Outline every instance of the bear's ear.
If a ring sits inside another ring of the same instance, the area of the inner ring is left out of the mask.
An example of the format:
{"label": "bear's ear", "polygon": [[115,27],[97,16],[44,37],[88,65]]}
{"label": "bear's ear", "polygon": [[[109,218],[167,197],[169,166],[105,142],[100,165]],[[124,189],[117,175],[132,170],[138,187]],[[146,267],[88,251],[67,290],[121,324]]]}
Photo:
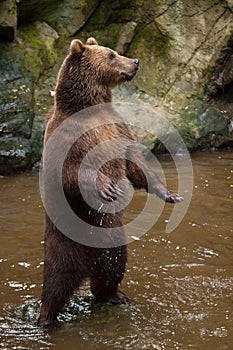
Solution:
{"label": "bear's ear", "polygon": [[85,44],[82,44],[84,43],[80,40],[76,39],[72,41],[70,45],[70,52],[72,53],[76,53],[81,54],[85,49]]}
{"label": "bear's ear", "polygon": [[86,44],[89,45],[98,45],[98,43],[95,38],[91,37],[87,39]]}

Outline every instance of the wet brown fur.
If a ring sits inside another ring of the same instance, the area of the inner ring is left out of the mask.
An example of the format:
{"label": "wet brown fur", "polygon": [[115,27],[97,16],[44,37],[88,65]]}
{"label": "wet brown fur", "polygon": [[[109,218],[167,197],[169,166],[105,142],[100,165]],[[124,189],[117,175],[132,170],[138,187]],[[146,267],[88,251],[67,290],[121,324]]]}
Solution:
{"label": "wet brown fur", "polygon": [[[85,278],[90,278],[92,293],[99,299],[116,303],[126,303],[128,299],[118,288],[124,274],[127,258],[126,245],[108,249],[84,246],[71,240],[61,233],[46,214],[45,248],[44,279],[42,298],[42,303],[39,324],[43,326],[53,326],[60,311],[74,291],[78,289]],[[61,67],[58,77],[55,93],[55,102],[47,125],[45,137],[45,150],[47,141],[57,127],[74,113],[88,107],[103,103],[111,102],[112,96],[112,87],[124,82],[133,78],[137,70],[134,60],[119,55],[112,50],[98,45],[94,38],[90,38],[85,45],[80,40],[74,40],[71,44],[69,52]],[[111,139],[119,137],[133,138],[126,125],[117,123],[113,126],[105,125],[96,130],[89,131],[80,137],[71,148],[65,160],[63,168],[63,187],[68,201],[75,213],[91,225],[99,225],[102,215],[92,208],[92,216],[87,214],[90,208],[81,196],[78,181],[82,181],[87,186],[87,190],[95,186],[92,176],[92,169],[87,168],[83,178],[78,178],[78,169],[86,153],[99,143]],[[148,189],[145,173],[151,181],[154,192],[166,201],[167,190],[146,164],[139,151],[134,150],[127,157],[133,161],[121,159],[114,159],[102,167],[99,179],[99,188],[105,190],[109,178],[115,183],[124,178],[128,178],[135,188],[141,188]],[[122,226],[123,212],[105,215],[102,227],[109,227]],[[122,229],[119,234],[124,235]],[[124,149],[125,153],[131,150]],[[91,116],[89,122],[91,127]]]}

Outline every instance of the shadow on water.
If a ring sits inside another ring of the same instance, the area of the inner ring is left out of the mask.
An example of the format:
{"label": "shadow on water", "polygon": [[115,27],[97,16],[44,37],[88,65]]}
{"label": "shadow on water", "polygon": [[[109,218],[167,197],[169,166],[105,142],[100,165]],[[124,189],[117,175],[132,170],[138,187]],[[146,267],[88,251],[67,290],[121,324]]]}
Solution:
{"label": "shadow on water", "polygon": [[[49,333],[37,327],[36,322],[38,315],[42,280],[43,262],[43,211],[40,199],[37,173],[30,173],[0,178],[1,194],[0,222],[1,228],[1,245],[0,267],[2,284],[0,295],[0,346],[4,349],[91,349],[169,349],[211,349],[215,350],[232,349],[233,339],[233,180],[233,151],[194,154],[192,158],[195,175],[193,197],[189,210],[179,227],[169,235],[164,233],[166,224],[171,212],[171,205],[166,205],[160,219],[150,231],[139,240],[129,245],[129,260],[122,288],[132,299],[131,304],[119,306],[97,303],[90,293],[88,285],[84,285],[73,298],[60,316],[61,327]],[[145,192],[137,192],[126,215],[126,220],[131,220],[140,212],[146,197]],[[175,188],[177,184],[175,166],[168,158],[161,161],[170,188]]]}

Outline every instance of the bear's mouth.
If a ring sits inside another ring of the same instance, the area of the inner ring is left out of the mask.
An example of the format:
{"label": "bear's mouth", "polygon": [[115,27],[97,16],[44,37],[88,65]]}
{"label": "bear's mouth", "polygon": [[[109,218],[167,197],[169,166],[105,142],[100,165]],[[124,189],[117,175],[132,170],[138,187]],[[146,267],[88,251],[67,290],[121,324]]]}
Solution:
{"label": "bear's mouth", "polygon": [[124,79],[124,80],[128,81],[132,79],[133,79],[133,78],[136,74],[137,70],[134,70],[130,72],[121,72],[120,74]]}

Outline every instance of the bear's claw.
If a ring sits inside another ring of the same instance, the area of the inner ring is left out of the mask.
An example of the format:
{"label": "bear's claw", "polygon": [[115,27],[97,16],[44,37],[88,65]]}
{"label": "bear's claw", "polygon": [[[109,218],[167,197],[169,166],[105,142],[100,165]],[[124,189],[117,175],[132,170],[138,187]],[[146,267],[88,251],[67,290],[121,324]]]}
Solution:
{"label": "bear's claw", "polygon": [[114,184],[110,178],[99,172],[96,184],[97,190],[99,194],[105,201],[109,201],[110,202],[117,199],[118,196],[122,196],[124,193],[117,184]]}
{"label": "bear's claw", "polygon": [[126,304],[130,302],[130,298],[123,293],[124,292],[118,291],[117,291],[116,295],[110,297],[106,297],[102,299],[105,302],[109,302],[109,303],[117,305],[118,304]]}
{"label": "bear's claw", "polygon": [[170,192],[168,192],[166,196],[165,201],[169,203],[179,203],[183,201],[183,197],[181,195]]}
{"label": "bear's claw", "polygon": [[103,199],[107,201],[111,201],[116,200],[118,196],[122,196],[124,193],[119,187],[118,185],[115,185],[112,183],[107,186],[103,190],[99,191],[99,193],[102,198]]}

